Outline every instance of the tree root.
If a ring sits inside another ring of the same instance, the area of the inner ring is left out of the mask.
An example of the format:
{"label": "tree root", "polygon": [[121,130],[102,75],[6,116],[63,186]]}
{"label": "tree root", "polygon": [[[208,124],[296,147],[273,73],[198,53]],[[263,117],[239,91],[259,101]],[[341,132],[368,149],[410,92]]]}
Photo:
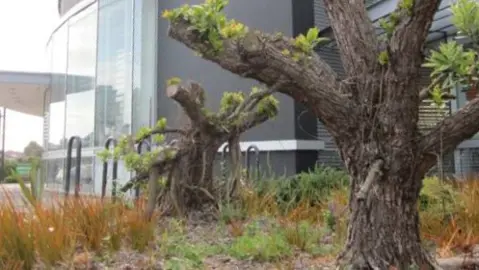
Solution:
{"label": "tree root", "polygon": [[[420,248],[420,251],[414,252],[408,252],[409,256],[391,259],[391,257],[387,260],[383,259],[386,255],[377,250],[371,250],[366,252],[360,251],[354,251],[350,249],[345,250],[337,259],[337,269],[360,270],[403,270],[417,269],[422,270],[443,270],[443,263],[438,262],[424,249]],[[463,269],[461,268],[446,268],[449,269]],[[391,264],[391,260],[395,262]]]}
{"label": "tree root", "polygon": [[437,260],[440,267],[444,270],[450,270],[471,269],[479,269],[479,257],[475,257],[457,256],[458,257],[446,258],[442,258]]}

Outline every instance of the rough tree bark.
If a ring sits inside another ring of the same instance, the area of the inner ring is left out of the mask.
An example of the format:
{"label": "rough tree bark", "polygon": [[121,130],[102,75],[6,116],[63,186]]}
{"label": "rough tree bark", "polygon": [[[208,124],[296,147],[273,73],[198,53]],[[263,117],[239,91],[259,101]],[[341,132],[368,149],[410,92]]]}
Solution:
{"label": "rough tree bark", "polygon": [[[297,51],[291,39],[250,30],[245,36],[234,39],[223,39],[223,51],[211,54],[211,45],[196,31],[188,17],[178,17],[170,20],[169,36],[201,54],[203,58],[216,63],[225,69],[244,77],[251,78],[271,86],[281,78],[288,81],[278,90],[302,103],[323,122],[339,147],[342,158],[351,177],[350,211],[351,215],[346,246],[338,261],[345,264],[351,264],[353,269],[389,269],[394,266],[399,269],[405,269],[414,264],[424,269],[439,268],[423,249],[420,241],[418,211],[416,206],[424,175],[435,164],[440,145],[444,151],[451,151],[462,141],[479,131],[479,99],[473,100],[455,114],[443,120],[428,134],[421,134],[417,129],[419,105],[428,95],[419,85],[419,69],[424,60],[422,52],[431,23],[440,1],[436,0],[401,1],[395,13],[399,19],[393,30],[385,40],[378,39],[368,15],[363,0],[324,0],[325,5],[340,52],[347,76],[343,81],[317,54],[310,55],[307,61],[293,59],[287,51]],[[381,53],[388,55],[388,63],[379,63],[378,58]]]}
{"label": "rough tree bark", "polygon": [[[151,218],[156,205],[160,204],[163,213],[173,211],[179,215],[184,215],[190,210],[216,204],[220,200],[232,195],[233,190],[229,188],[227,190],[215,183],[213,172],[215,157],[220,146],[226,142],[233,151],[230,151],[236,170],[242,171],[237,156],[241,154],[238,148],[239,136],[247,130],[264,122],[277,113],[277,107],[265,98],[269,96],[276,91],[276,87],[254,93],[247,97],[234,101],[217,113],[210,112],[205,107],[205,92],[198,83],[191,82],[186,84],[169,85],[166,91],[167,96],[177,102],[181,107],[188,120],[186,124],[180,129],[171,129],[164,127],[157,128],[150,131],[148,136],[169,133],[177,133],[173,143],[153,147],[152,152],[158,149],[158,154],[148,168],[138,167],[137,176],[123,187],[121,191],[125,191],[132,187],[134,182],[148,180],[148,206],[146,212],[147,218]],[[164,176],[163,186],[159,184],[160,176]],[[258,108],[259,104],[268,108],[262,110]],[[134,146],[130,146],[130,152],[134,152]],[[236,186],[235,182],[228,186]]]}

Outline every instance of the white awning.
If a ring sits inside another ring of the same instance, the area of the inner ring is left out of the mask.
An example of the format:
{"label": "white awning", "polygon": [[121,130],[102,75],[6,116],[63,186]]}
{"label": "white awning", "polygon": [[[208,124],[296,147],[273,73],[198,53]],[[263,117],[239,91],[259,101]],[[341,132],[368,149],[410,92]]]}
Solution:
{"label": "white awning", "polygon": [[0,107],[5,107],[8,109],[36,116],[43,116],[45,104],[48,100],[47,96],[51,75],[47,73],[12,72],[8,71],[0,71]]}

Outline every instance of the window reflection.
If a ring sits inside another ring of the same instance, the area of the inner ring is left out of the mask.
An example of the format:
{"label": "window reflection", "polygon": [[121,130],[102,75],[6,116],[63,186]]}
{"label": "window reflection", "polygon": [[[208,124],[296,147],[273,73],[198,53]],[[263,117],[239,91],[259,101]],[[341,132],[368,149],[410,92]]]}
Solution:
{"label": "window reflection", "polygon": [[[64,190],[65,186],[65,158],[57,158],[57,159],[46,160],[46,181],[45,186],[48,188],[58,190]],[[93,172],[93,157],[82,157],[82,160],[80,168],[80,192],[85,192],[89,193],[94,191]],[[72,167],[70,171],[71,175],[70,176],[70,193],[74,192],[76,172],[76,158],[72,158]]]}
{"label": "window reflection", "polygon": [[133,110],[132,133],[136,133],[141,127],[150,125],[153,117],[152,107],[154,106],[154,96],[156,89],[155,81],[157,76],[156,69],[156,61],[157,63],[156,51],[157,35],[156,37],[157,20],[156,11],[158,10],[157,1],[135,1],[134,13],[134,35],[133,39],[134,43],[133,62]]}
{"label": "window reflection", "polygon": [[68,66],[66,108],[66,137],[78,136],[82,139],[83,147],[93,146],[92,136],[94,131],[95,81],[96,55],[96,6],[91,6],[89,10],[81,13],[81,17],[70,20],[69,25],[68,60]]}
{"label": "window reflection", "polygon": [[132,97],[132,46],[133,10],[131,1],[120,0],[102,7],[105,1],[100,1],[101,8],[99,12],[98,31],[98,42],[97,77],[95,117],[95,145],[102,145],[108,136],[119,137],[120,134],[129,133],[131,129]]}
{"label": "window reflection", "polygon": [[63,188],[63,178],[64,160],[65,159],[61,158],[60,159],[56,159],[46,160],[46,179],[45,186],[48,188],[59,190]]}
{"label": "window reflection", "polygon": [[51,93],[51,97],[49,109],[49,122],[48,141],[47,150],[56,150],[61,149],[64,145],[65,109],[65,75],[67,63],[67,39],[68,35],[67,28],[65,27],[58,30],[52,38],[49,45],[52,51],[51,56],[51,72],[52,72],[50,85]]}

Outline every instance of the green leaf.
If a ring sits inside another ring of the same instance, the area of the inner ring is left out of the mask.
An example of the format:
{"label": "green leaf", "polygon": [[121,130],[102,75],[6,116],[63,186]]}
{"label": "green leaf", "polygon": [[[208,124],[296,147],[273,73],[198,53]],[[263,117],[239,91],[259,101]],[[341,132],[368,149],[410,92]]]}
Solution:
{"label": "green leaf", "polygon": [[308,42],[311,43],[315,42],[318,37],[319,33],[319,29],[317,27],[313,27],[308,30],[307,35],[306,37]]}

